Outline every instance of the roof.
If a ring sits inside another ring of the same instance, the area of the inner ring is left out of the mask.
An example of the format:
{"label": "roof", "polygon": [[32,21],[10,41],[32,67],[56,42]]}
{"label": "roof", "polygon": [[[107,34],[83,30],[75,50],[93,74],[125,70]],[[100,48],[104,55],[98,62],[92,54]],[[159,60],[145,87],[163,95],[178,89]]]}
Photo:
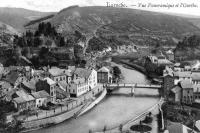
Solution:
{"label": "roof", "polygon": [[88,69],[80,68],[76,68],[75,72],[74,73],[78,75],[80,77],[84,78],[88,78],[90,75],[92,71]]}
{"label": "roof", "polygon": [[97,71],[99,72],[110,72],[110,70],[106,67],[104,66]]}
{"label": "roof", "polygon": [[13,101],[15,101],[17,103],[22,103],[27,102],[21,97],[16,97],[18,98],[14,98]]}
{"label": "roof", "polygon": [[50,69],[49,68],[49,73],[53,76],[58,76],[64,74],[64,71],[62,69],[55,67]]}
{"label": "roof", "polygon": [[61,87],[64,91],[65,89],[68,85],[66,82],[58,82],[59,87]]}
{"label": "roof", "polygon": [[75,80],[73,80],[69,85],[68,83],[68,88],[71,89],[77,89],[77,85],[80,84],[86,83],[84,78],[80,78]]}
{"label": "roof", "polygon": [[187,80],[182,80],[181,82],[181,86],[183,89],[192,88],[193,88],[192,83],[191,84],[190,80],[186,79]]}
{"label": "roof", "polygon": [[197,59],[197,62],[191,67],[194,68],[200,68],[200,63]]}
{"label": "roof", "polygon": [[177,85],[175,86],[170,90],[174,93],[176,93],[181,91],[181,87]]}
{"label": "roof", "polygon": [[[56,91],[56,93],[58,93],[63,96],[65,97],[69,97],[69,93],[68,93],[60,88],[57,88]],[[58,97],[59,99],[59,96]]]}
{"label": "roof", "polygon": [[35,90],[36,86],[35,87],[36,81],[34,80],[30,80],[32,81],[23,81],[23,83],[22,84],[32,90]]}
{"label": "roof", "polygon": [[49,85],[52,85],[57,83],[48,77],[43,79],[46,80]]}
{"label": "roof", "polygon": [[6,88],[7,89],[12,87],[10,83],[4,81],[0,81],[0,85],[2,88]]}
{"label": "roof", "polygon": [[16,81],[20,75],[20,73],[16,71],[12,71],[6,76],[5,80],[12,84],[15,84]]}
{"label": "roof", "polygon": [[175,78],[176,77],[181,77],[179,78],[185,77],[189,77],[187,78],[191,77],[191,71],[177,71],[175,72],[174,73]]}
{"label": "roof", "polygon": [[16,91],[16,94],[25,101],[30,101],[34,100],[34,97],[28,94],[24,91],[22,90],[18,90],[20,91]]}
{"label": "roof", "polygon": [[41,91],[40,91],[32,93],[33,97],[37,99],[42,98],[47,98],[51,96],[44,90],[43,90]]}
{"label": "roof", "polygon": [[200,81],[200,73],[193,73],[191,74],[192,80],[199,81]]}
{"label": "roof", "polygon": [[70,69],[66,70],[68,69],[62,69],[55,67],[50,69],[49,68],[49,73],[53,76],[59,76],[64,74],[70,76],[72,76],[71,70]]}
{"label": "roof", "polygon": [[166,59],[165,56],[159,56],[156,58],[161,59]]}
{"label": "roof", "polygon": [[175,63],[174,65],[175,67],[179,67],[180,65],[180,63]]}
{"label": "roof", "polygon": [[166,54],[174,54],[172,50],[168,50],[167,52],[166,50]]}

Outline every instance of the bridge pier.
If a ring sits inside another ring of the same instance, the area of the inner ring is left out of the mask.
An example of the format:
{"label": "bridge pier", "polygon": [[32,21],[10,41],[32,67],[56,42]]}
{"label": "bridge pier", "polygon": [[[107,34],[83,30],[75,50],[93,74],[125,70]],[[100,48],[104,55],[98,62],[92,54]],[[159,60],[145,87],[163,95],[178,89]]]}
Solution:
{"label": "bridge pier", "polygon": [[133,86],[131,89],[131,96],[134,96],[134,93],[135,91]]}

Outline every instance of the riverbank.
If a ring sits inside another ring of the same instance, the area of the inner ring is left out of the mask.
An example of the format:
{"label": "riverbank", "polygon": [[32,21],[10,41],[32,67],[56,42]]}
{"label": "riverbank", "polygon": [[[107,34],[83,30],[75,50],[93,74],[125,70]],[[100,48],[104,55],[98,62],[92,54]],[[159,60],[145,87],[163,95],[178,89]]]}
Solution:
{"label": "riverbank", "polygon": [[128,69],[136,70],[140,72],[145,75],[146,75],[146,76],[151,82],[155,83],[160,84],[162,80],[161,80],[160,76],[159,76],[155,73],[148,73],[145,67],[142,66],[135,63],[132,63],[128,60],[119,60],[121,59],[117,60],[116,59],[112,60],[112,61],[118,64],[122,64],[123,66],[124,67]]}
{"label": "riverbank", "polygon": [[[103,87],[102,85],[98,85],[91,91],[88,92],[84,95],[86,95],[89,93],[88,95],[91,95],[91,96],[90,97],[94,95],[98,96],[95,98],[97,99],[93,99],[92,102],[87,100],[83,103],[82,102],[80,99],[84,99],[82,97],[78,99],[79,98],[75,98],[74,100],[76,104],[79,103],[81,103],[76,106],[73,106],[73,103],[72,106],[69,110],[69,106],[64,106],[61,108],[60,109],[59,113],[58,110],[54,110],[54,114],[52,115],[47,116],[47,112],[45,116],[45,117],[38,118],[36,119],[32,119],[32,120],[29,118],[22,122],[22,131],[20,132],[26,132],[40,129],[46,127],[50,127],[50,126],[58,124],[63,122],[64,121],[74,117],[77,113],[82,112],[83,115],[86,111],[84,112],[81,111],[84,109],[89,105],[93,103],[98,104],[96,103],[98,99],[98,103],[99,102],[104,98],[105,95],[103,95],[104,93],[102,93],[103,89]],[[95,106],[93,106],[89,109],[91,109]],[[102,99],[102,94],[103,96],[103,98]],[[83,96],[84,98],[86,97],[84,96]]]}
{"label": "riverbank", "polygon": [[73,117],[75,113],[79,111],[82,107],[84,105],[81,105],[71,110],[55,116],[50,117],[37,120],[30,121],[22,123],[22,129],[24,129],[20,132],[26,132],[40,129],[42,128],[51,126],[62,122]]}
{"label": "riverbank", "polygon": [[[147,109],[143,112],[137,115],[136,117],[132,118],[126,122],[119,125],[118,126],[107,129],[106,130],[104,129],[101,131],[95,131],[92,133],[121,133],[123,131],[130,131],[130,127],[135,124],[139,123],[140,121],[144,120],[144,119],[149,113],[149,112],[153,113],[154,117],[157,116],[158,112],[159,114],[159,110],[160,104],[161,106],[163,102],[164,102],[162,98],[160,98],[160,99],[157,103],[153,105],[149,108]],[[153,131],[155,131],[151,133],[157,133],[158,131],[158,127],[156,124],[156,126],[154,125],[156,121],[155,121],[151,124],[154,126]],[[119,127],[123,127],[122,131],[118,130],[121,128]],[[156,130],[157,132],[155,132]]]}
{"label": "riverbank", "polygon": [[107,93],[107,89],[105,87],[104,89],[98,97],[90,104],[84,109],[82,110],[84,111],[79,112],[81,113],[77,115],[77,117],[82,115],[93,108],[94,107],[100,102],[103,100]]}

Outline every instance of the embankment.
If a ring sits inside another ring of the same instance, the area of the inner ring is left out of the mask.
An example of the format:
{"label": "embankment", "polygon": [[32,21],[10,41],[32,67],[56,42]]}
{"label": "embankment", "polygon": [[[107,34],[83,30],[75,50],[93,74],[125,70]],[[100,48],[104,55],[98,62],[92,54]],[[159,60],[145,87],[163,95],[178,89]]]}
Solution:
{"label": "embankment", "polygon": [[35,120],[22,123],[22,127],[26,130],[21,131],[23,132],[26,132],[31,130],[35,130],[46,127],[51,125],[60,123],[74,116],[75,113],[79,111],[82,107],[84,105],[80,105],[82,106],[79,106],[71,110],[58,115],[42,119]]}

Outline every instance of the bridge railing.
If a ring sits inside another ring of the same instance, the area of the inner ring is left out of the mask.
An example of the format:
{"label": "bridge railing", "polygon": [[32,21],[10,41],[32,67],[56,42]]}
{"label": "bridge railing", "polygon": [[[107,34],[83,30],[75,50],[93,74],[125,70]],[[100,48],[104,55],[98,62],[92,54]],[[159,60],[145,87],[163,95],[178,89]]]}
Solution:
{"label": "bridge railing", "polygon": [[161,86],[162,85],[148,84],[144,84],[130,83],[113,83],[111,84],[104,84],[104,86],[113,87],[151,87],[160,88]]}

